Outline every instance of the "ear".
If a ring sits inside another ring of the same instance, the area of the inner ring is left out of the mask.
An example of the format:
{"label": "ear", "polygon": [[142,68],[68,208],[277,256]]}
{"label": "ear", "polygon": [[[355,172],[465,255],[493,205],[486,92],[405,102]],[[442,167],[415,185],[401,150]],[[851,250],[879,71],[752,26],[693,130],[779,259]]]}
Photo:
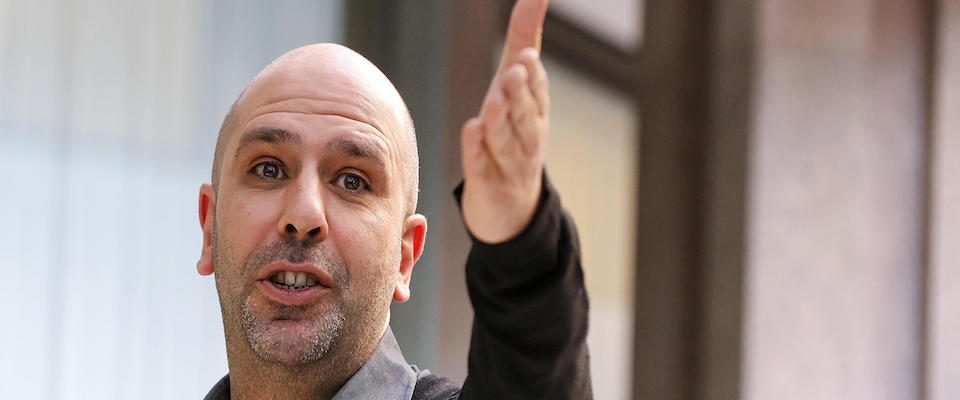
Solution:
{"label": "ear", "polygon": [[399,302],[404,302],[408,300],[410,296],[410,282],[414,265],[420,257],[423,250],[427,228],[427,222],[425,216],[418,214],[413,214],[405,220],[401,248],[401,259],[400,266],[397,277],[397,283],[393,298]]}
{"label": "ear", "polygon": [[197,270],[199,274],[204,276],[212,274],[214,271],[212,255],[211,238],[216,200],[216,196],[215,192],[210,184],[203,184],[200,189],[199,194],[199,220],[203,234],[203,241],[201,254],[197,264]]}

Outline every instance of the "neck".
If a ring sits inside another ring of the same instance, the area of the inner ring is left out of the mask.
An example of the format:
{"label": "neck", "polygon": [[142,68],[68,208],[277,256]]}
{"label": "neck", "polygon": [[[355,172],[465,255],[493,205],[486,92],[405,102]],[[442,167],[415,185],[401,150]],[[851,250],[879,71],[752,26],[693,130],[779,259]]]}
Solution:
{"label": "neck", "polygon": [[341,348],[330,352],[324,359],[309,364],[285,364],[265,361],[255,354],[245,340],[228,340],[227,346],[231,399],[321,399],[326,400],[331,399],[371,356],[387,327],[385,323],[379,334],[366,335],[357,343],[346,344]]}

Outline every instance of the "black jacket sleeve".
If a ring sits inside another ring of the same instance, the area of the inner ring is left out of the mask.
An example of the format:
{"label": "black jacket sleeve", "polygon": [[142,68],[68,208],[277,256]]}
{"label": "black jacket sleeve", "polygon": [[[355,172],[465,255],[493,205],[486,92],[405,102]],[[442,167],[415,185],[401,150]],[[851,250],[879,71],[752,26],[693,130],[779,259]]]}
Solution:
{"label": "black jacket sleeve", "polygon": [[[488,244],[474,238],[466,266],[467,287],[475,312],[468,365],[468,374],[461,393],[460,399],[592,399],[586,342],[588,305],[581,266],[579,246],[575,227],[569,215],[562,209],[558,195],[544,173],[541,196],[532,220],[520,234],[504,243]],[[463,184],[454,191],[459,203]]]}

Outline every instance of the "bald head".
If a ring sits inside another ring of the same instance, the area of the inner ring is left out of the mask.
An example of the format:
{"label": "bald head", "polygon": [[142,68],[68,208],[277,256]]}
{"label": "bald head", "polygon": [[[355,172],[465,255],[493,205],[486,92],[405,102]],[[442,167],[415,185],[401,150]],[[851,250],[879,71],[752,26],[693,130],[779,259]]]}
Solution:
{"label": "bald head", "polygon": [[405,199],[406,216],[414,213],[417,205],[419,164],[415,132],[411,116],[401,96],[386,76],[371,62],[351,49],[337,44],[321,43],[295,49],[279,57],[260,72],[243,90],[231,107],[222,124],[218,136],[211,179],[215,190],[219,188],[224,154],[236,133],[245,130],[254,119],[266,113],[285,112],[293,114],[319,113],[336,115],[363,122],[380,134],[388,145],[390,157],[398,168],[400,183]]}

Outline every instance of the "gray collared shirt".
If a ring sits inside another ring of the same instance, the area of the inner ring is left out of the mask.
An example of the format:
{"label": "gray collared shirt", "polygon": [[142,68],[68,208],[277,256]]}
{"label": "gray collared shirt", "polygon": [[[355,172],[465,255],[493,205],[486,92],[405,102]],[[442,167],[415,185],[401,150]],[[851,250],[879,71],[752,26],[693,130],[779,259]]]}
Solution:
{"label": "gray collared shirt", "polygon": [[393,400],[411,400],[418,376],[421,372],[414,366],[407,363],[393,334],[392,329],[388,327],[380,342],[368,360],[346,383],[336,394],[332,400],[343,400],[363,398]]}
{"label": "gray collared shirt", "polygon": [[[418,376],[427,372],[407,363],[389,326],[369,359],[345,384],[334,396],[332,400],[343,400],[363,398],[391,400],[411,400]],[[205,397],[205,400],[217,400],[230,399],[229,373],[219,381]]]}

